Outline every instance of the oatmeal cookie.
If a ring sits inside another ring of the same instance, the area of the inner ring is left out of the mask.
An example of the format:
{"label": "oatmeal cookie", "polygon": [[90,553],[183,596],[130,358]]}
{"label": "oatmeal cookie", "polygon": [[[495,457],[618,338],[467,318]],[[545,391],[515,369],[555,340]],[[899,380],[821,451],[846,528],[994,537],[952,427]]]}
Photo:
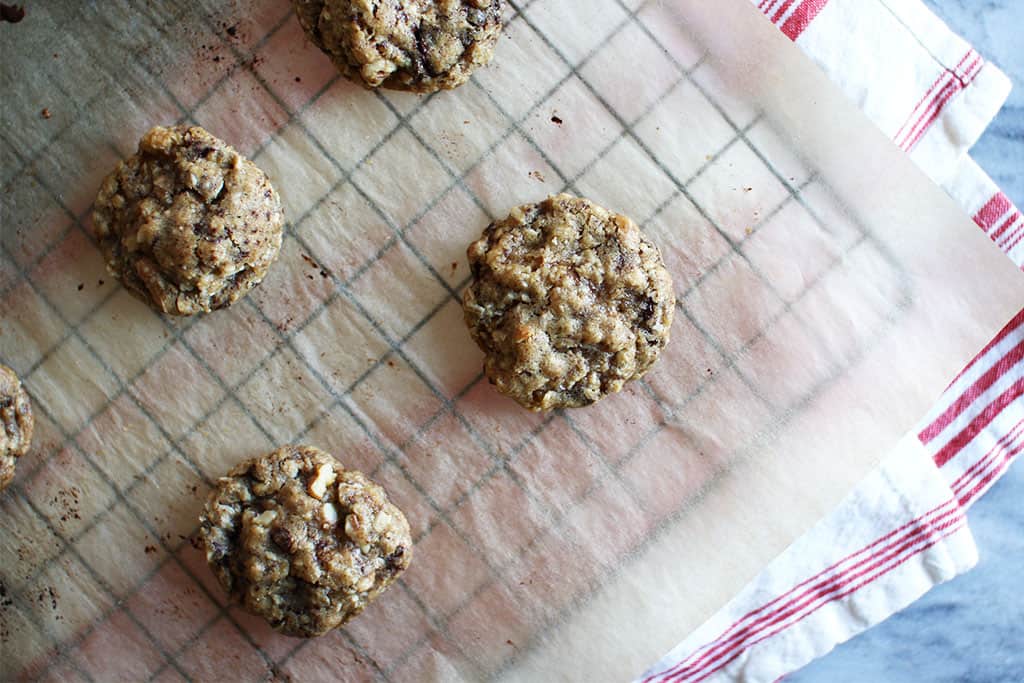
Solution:
{"label": "oatmeal cookie", "polygon": [[473,280],[463,296],[464,315],[472,337],[485,354],[484,366],[487,377],[499,390],[533,411],[590,405],[610,393],[620,391],[627,381],[641,377],[653,364],[668,341],[675,303],[672,281],[659,252],[632,220],[604,209],[587,200],[563,194],[514,209],[508,218],[491,224],[467,252]]}
{"label": "oatmeal cookie", "polygon": [[274,629],[291,636],[309,637],[322,635],[355,617],[409,566],[413,549],[409,526],[402,512],[389,501],[384,490],[360,472],[347,470],[330,455],[312,446],[285,446],[268,455],[244,463],[231,470],[211,493],[200,521],[208,562],[222,587],[247,610],[265,618]]}
{"label": "oatmeal cookie", "polygon": [[14,477],[17,459],[26,453],[30,445],[34,427],[34,422],[30,402],[25,390],[16,374],[8,367],[0,364],[0,422],[2,426],[0,433],[0,492],[6,487]]}
{"label": "oatmeal cookie", "polygon": [[502,29],[503,0],[293,0],[298,20],[312,42],[328,55],[344,76],[369,87],[381,87],[425,93],[454,88],[465,82],[474,70],[490,61]]}
{"label": "oatmeal cookie", "polygon": [[104,180],[94,205],[93,220],[95,235],[103,252],[108,270],[130,291],[158,311],[174,315],[188,315],[228,307],[259,283],[277,256],[282,240],[283,217],[280,199],[264,173],[227,144],[199,127],[176,126],[169,128],[156,126],[142,137],[136,154],[125,160]]}

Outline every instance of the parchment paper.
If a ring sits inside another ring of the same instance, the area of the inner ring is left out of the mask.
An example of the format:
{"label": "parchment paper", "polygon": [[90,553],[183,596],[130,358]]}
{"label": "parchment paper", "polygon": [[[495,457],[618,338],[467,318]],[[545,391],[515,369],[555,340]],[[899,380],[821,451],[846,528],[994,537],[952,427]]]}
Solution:
{"label": "parchment paper", "polygon": [[[589,1],[539,0],[514,4],[494,63],[457,91],[429,97],[366,92],[338,78],[325,58],[305,42],[285,2],[32,3],[22,24],[2,26],[2,220],[0,358],[23,376],[37,412],[36,444],[0,501],[0,678],[216,680],[618,680],[637,674],[727,600],[746,580],[828,510],[902,437],[956,372],[1024,302],[1024,279],[948,199],[891,146],[744,0]],[[671,345],[645,380],[589,409],[532,415],[496,394],[480,376],[481,358],[462,326],[458,296],[468,277],[463,250],[492,218],[566,188],[639,220],[663,250],[681,303]],[[315,443],[379,480],[408,515],[417,541],[413,566],[401,582],[347,628],[308,643],[282,637],[225,601],[190,539],[208,486],[232,464],[286,442]],[[266,169],[285,201],[289,224],[281,257],[262,287],[230,310],[190,320],[161,319],[115,285],[88,236],[88,208],[100,180],[151,124],[195,121],[232,143]]]}

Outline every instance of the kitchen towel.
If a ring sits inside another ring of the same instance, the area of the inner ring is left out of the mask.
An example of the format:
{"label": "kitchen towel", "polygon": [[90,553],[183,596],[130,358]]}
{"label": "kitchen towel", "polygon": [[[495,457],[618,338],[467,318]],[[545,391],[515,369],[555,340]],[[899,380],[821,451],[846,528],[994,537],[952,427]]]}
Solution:
{"label": "kitchen towel", "polygon": [[[724,608],[642,675],[642,681],[774,680],[799,668],[918,599],[931,588],[975,566],[978,553],[965,517],[965,511],[1005,470],[1024,446],[1024,309],[957,376],[916,430],[830,514],[776,559]],[[975,222],[1018,266],[1024,267],[1024,217],[967,153],[1006,100],[1011,86],[1006,76],[916,0],[753,0],[760,11],[803,50],[904,152],[970,214]]]}

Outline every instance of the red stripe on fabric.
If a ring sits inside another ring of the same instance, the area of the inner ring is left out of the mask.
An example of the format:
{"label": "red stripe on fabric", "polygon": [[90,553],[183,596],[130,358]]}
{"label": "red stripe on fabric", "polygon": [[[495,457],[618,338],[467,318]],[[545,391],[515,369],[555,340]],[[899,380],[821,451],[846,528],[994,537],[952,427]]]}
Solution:
{"label": "red stripe on fabric", "polygon": [[[965,509],[970,505],[973,499],[985,491],[997,477],[1004,472],[1012,461],[1024,448],[1024,442],[1014,444],[1024,433],[1024,419],[1022,419],[997,442],[982,459],[977,462],[957,479],[952,489],[957,498],[958,503]],[[976,479],[979,480],[970,489],[966,488]]]}
{"label": "red stripe on fabric", "polygon": [[957,75],[958,79],[963,87],[969,86],[978,75],[985,63],[984,58],[978,53],[976,58],[964,71],[962,75]]}
{"label": "red stripe on fabric", "polygon": [[[943,87],[926,110],[932,112],[922,122],[917,123],[912,131],[912,139],[904,142],[903,149],[908,152],[912,150],[932,125],[940,116],[945,107],[954,96],[969,85],[980,70],[974,70],[976,65],[983,63],[981,56],[977,55],[973,63],[968,68],[968,72],[974,71],[966,83],[960,79],[955,80]],[[917,130],[916,135],[913,130]]]}
{"label": "red stripe on fabric", "polygon": [[924,429],[918,435],[923,444],[928,444],[959,416],[963,413],[966,408],[988,389],[1012,367],[1024,357],[1024,338],[1017,345],[995,363],[970,386],[941,414]]}
{"label": "red stripe on fabric", "polygon": [[[916,543],[921,536],[930,537],[936,530],[940,531],[963,517],[962,511],[952,498],[918,519],[922,519],[942,509],[940,514],[926,524],[919,525],[889,546],[882,553],[877,553],[850,570],[856,569],[860,571],[839,574],[816,587],[814,592],[810,594],[810,601],[800,607],[781,614],[777,611],[771,620],[749,634],[746,639],[799,613],[820,598],[826,597],[880,566],[897,558]],[[713,655],[709,652],[699,660],[686,667],[686,671],[675,672],[669,680],[698,674],[709,665],[733,652],[738,647],[742,651],[755,643],[746,642],[737,642]],[[796,621],[800,621],[829,601],[825,601],[800,616]],[[870,566],[862,566],[870,561]]]}
{"label": "red stripe on fabric", "polygon": [[[789,590],[766,604],[749,612],[741,617],[714,640],[697,649],[674,668],[687,664],[692,658],[709,649],[714,647],[724,639],[731,640],[735,635],[730,633],[748,619],[776,605],[831,571],[855,557],[871,551],[885,542],[919,523],[922,518],[932,514],[935,509],[891,531],[877,539],[869,545],[848,555],[817,574],[806,579]],[[645,679],[645,683],[651,679]]]}
{"label": "red stripe on fabric", "polygon": [[986,203],[974,216],[974,222],[987,232],[997,220],[1012,208],[1012,204],[1007,196],[1000,192],[994,195]]}
{"label": "red stripe on fabric", "polygon": [[971,46],[968,51],[952,70],[955,76],[962,82],[967,78],[970,71],[971,66],[969,66],[961,73],[960,69],[968,59],[975,51]]}
{"label": "red stripe on fabric", "polygon": [[998,238],[1010,228],[1020,216],[1020,212],[1014,211],[1002,225],[990,234],[990,238],[998,243]]}
{"label": "red stripe on fabric", "polygon": [[952,70],[945,68],[910,111],[905,122],[892,138],[898,143],[901,135],[908,125],[915,121],[915,117],[919,117],[918,110],[924,103],[928,97],[932,95],[935,89],[939,87],[941,82],[946,79],[951,75],[959,79],[958,69],[974,54],[973,48],[966,53]]}
{"label": "red stripe on fabric", "polygon": [[[957,511],[955,501],[951,499],[881,537],[869,545],[851,554],[831,567],[806,580],[786,593],[760,608],[749,613],[735,623],[714,641],[700,648],[669,671],[675,671],[682,667],[693,668],[712,655],[712,651],[731,644],[738,639],[752,635],[763,628],[765,620],[771,619],[783,611],[817,593],[878,557],[890,553],[892,549],[923,529],[932,528],[936,522]],[[842,571],[824,579],[781,605],[776,604],[788,598],[799,589],[807,586],[832,569],[844,563],[850,558],[874,551]],[[763,615],[734,633],[729,634],[746,619],[773,606],[777,607],[771,612]],[[885,547],[877,548],[885,542]]]}
{"label": "red stripe on fabric", "polygon": [[971,482],[975,478],[987,468],[992,460],[996,458],[999,452],[1009,446],[1021,436],[1024,425],[1024,419],[1022,419],[1002,436],[990,450],[956,479],[951,487],[954,494],[960,494]]}
{"label": "red stripe on fabric", "polygon": [[935,454],[934,460],[939,468],[951,459],[968,443],[990,423],[1004,408],[1024,393],[1024,377],[1021,377],[990,404],[944,447]]}
{"label": "red stripe on fabric", "polygon": [[[906,128],[916,118],[918,110],[929,96],[931,95],[940,84],[943,79],[947,79],[951,73],[947,70],[943,70],[935,81],[923,95],[920,100],[916,103],[908,115],[905,121],[898,131],[894,134],[893,139],[898,142],[899,138]],[[969,53],[963,58],[965,59],[971,54]]]}
{"label": "red stripe on fabric", "polygon": [[758,6],[758,10],[763,12],[771,5],[773,0],[762,0]]}
{"label": "red stripe on fabric", "polygon": [[783,4],[778,10],[771,18],[772,23],[777,23],[786,13],[793,4],[794,0],[787,0]]}
{"label": "red stripe on fabric", "polygon": [[[890,566],[885,567],[880,571],[856,585],[841,593],[835,595],[814,609],[816,611],[825,605],[844,598],[854,593],[877,580],[881,577],[897,568],[915,556],[927,550],[958,531],[966,525],[966,520],[961,516],[938,529],[942,532],[938,537],[930,539],[927,543],[901,558]],[[742,650],[732,655],[729,659],[719,664],[714,668],[692,682],[699,683],[723,668],[740,656],[744,652]],[[791,624],[783,626],[751,643],[744,649],[748,649],[776,635],[782,631],[792,627]]]}
{"label": "red stripe on fabric", "polygon": [[940,101],[946,101],[959,89],[959,82],[951,73],[940,89],[935,93],[925,109],[921,112],[913,125],[907,132],[899,146],[904,151],[909,151],[917,134],[921,129],[926,130],[936,112],[941,110]]}
{"label": "red stripe on fabric", "polygon": [[1024,443],[1011,450],[1006,450],[1003,454],[1002,459],[997,462],[996,466],[989,471],[969,492],[960,496],[957,501],[963,506],[967,506],[978,495],[988,488],[992,482],[1002,474],[1007,469],[1009,465],[1024,448]]}
{"label": "red stripe on fabric", "polygon": [[797,39],[811,23],[822,9],[828,4],[828,0],[806,0],[786,21],[781,28],[782,32],[793,41]]}
{"label": "red stripe on fabric", "polygon": [[[1021,232],[1018,236],[1009,243],[1001,247],[1004,252],[1008,252],[1012,250],[1024,237],[1024,232]],[[1019,230],[1015,232],[1020,232]]]}
{"label": "red stripe on fabric", "polygon": [[944,86],[929,107],[930,114],[915,126],[916,131],[909,140],[905,141],[903,147],[904,151],[909,152],[914,148],[936,120],[940,117],[946,105],[963,87],[957,79]]}
{"label": "red stripe on fabric", "polygon": [[960,371],[947,388],[952,387],[965,373],[971,369],[993,348],[1000,343],[1009,335],[1014,332],[1024,324],[1024,309],[1021,309],[1016,315],[974,358]]}

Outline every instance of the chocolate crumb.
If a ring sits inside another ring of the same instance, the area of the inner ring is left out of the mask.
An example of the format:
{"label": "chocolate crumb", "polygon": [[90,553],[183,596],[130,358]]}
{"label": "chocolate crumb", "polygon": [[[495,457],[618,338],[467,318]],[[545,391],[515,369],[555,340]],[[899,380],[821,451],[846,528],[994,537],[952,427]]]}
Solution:
{"label": "chocolate crumb", "polygon": [[79,283],[77,286],[77,290],[81,292],[84,288],[84,283]]}
{"label": "chocolate crumb", "polygon": [[43,108],[40,113],[41,117],[45,119],[49,119],[53,116],[48,108]]}
{"label": "chocolate crumb", "polygon": [[559,117],[556,115],[551,116],[551,121],[557,125],[561,125],[563,124],[563,120]]}
{"label": "chocolate crumb", "polygon": [[236,37],[237,35],[237,26],[233,25],[226,28],[225,31],[228,35],[232,37]]}
{"label": "chocolate crumb", "polygon": [[294,80],[297,83],[301,83],[301,77],[295,75]]}
{"label": "chocolate crumb", "polygon": [[105,283],[106,282],[102,279],[99,279],[98,282],[97,286],[103,286]]}
{"label": "chocolate crumb", "polygon": [[0,3],[0,21],[5,21],[13,24],[18,23],[24,19],[26,13],[23,6]]}
{"label": "chocolate crumb", "polygon": [[152,554],[157,552],[157,548],[155,546],[151,545],[147,545],[144,549],[145,554]]}

